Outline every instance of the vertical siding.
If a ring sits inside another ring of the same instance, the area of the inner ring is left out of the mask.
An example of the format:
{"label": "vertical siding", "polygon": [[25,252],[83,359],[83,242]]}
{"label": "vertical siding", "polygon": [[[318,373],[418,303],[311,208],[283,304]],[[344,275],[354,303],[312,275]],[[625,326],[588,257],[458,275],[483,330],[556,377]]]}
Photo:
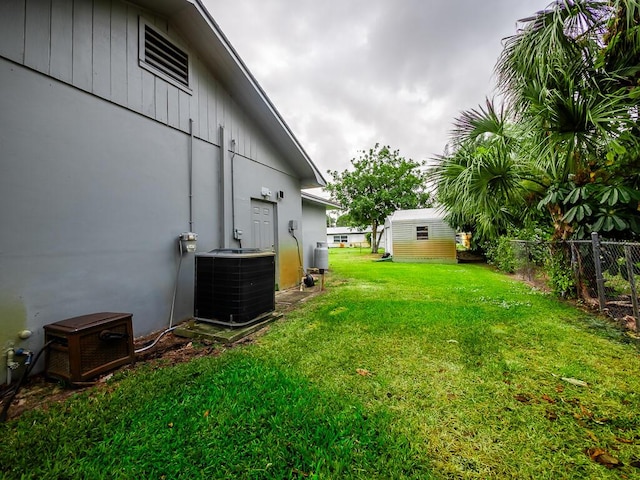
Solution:
{"label": "vertical siding", "polygon": [[[185,97],[180,95],[181,90],[164,80],[142,70],[138,63],[139,17],[143,12],[133,5],[116,0],[13,0],[0,2],[0,55],[4,57],[69,84],[172,126],[187,130],[191,108],[184,105]],[[159,17],[145,15],[146,19],[162,31],[168,32],[168,21]],[[202,97],[207,98],[208,82],[202,82]]]}
{"label": "vertical siding", "polygon": [[143,113],[142,78],[143,71],[138,64],[138,26],[139,22],[136,10],[131,6],[127,6],[127,50],[126,54],[127,60],[127,106],[135,112]]}
{"label": "vertical siding", "polygon": [[73,18],[72,70],[73,74],[72,81],[73,85],[87,91],[91,91],[93,78],[92,65],[93,61],[92,34],[93,24],[93,2],[89,1],[78,1],[74,1]]}
{"label": "vertical siding", "polygon": [[128,94],[127,89],[127,32],[128,28],[127,7],[125,4],[118,2],[113,2],[111,6],[111,16],[110,55],[110,88],[112,101],[120,105],[126,106]]}
{"label": "vertical siding", "polygon": [[24,62],[24,39],[25,33],[24,29],[25,23],[25,0],[16,0],[12,1],[0,1],[0,52],[7,58],[13,61],[20,63]]}
{"label": "vertical siding", "polygon": [[240,119],[241,113],[239,108],[237,104],[233,103],[230,110],[230,124],[231,128],[232,136],[236,141],[236,151],[244,156],[244,150],[242,146],[241,132],[240,125]]}
{"label": "vertical siding", "polygon": [[199,125],[200,125],[198,111],[200,98],[199,97],[199,86],[201,74],[199,62],[197,58],[192,58],[191,69],[192,75],[190,83],[191,90],[191,94],[189,98],[189,116],[187,116],[187,124],[189,118],[193,118],[194,122],[193,129],[194,127],[194,136],[200,136]]}
{"label": "vertical siding", "polygon": [[93,19],[92,44],[93,49],[92,54],[93,58],[92,69],[92,92],[99,96],[109,99],[111,98],[111,12],[111,4],[99,1],[94,3]]}
{"label": "vertical siding", "polygon": [[25,25],[24,65],[39,71],[49,73],[50,50],[51,4],[50,0],[28,0],[26,4]]}
{"label": "vertical siding", "polygon": [[169,88],[174,89],[173,85],[170,88],[167,83],[161,79],[155,77],[155,92],[156,120],[166,124],[168,123],[168,92],[167,94]]}
{"label": "vertical siding", "polygon": [[199,125],[198,124],[197,135],[201,138],[207,138],[208,132],[208,115],[209,93],[209,86],[206,80],[206,71],[203,66],[199,65],[199,73],[198,78],[201,80],[198,84],[198,102],[196,106],[198,114],[197,118]]}
{"label": "vertical siding", "polygon": [[[225,126],[226,128],[225,119],[225,101],[226,99],[220,94],[218,95],[219,99],[216,105],[216,117],[219,125]],[[220,91],[223,89],[219,89]]]}
{"label": "vertical siding", "polygon": [[156,77],[152,74],[145,70],[142,70],[142,113],[147,116],[154,118],[156,113],[155,102],[155,83]]}
{"label": "vertical siding", "polygon": [[187,93],[181,90],[178,90],[178,104],[179,124],[179,128],[184,131],[189,132],[190,106],[191,96]]}
{"label": "vertical siding", "polygon": [[209,99],[207,107],[208,125],[208,130],[207,139],[213,143],[217,143],[218,133],[217,106],[217,97],[218,93],[217,89],[217,85],[211,74],[207,71],[207,83],[209,87]]}
{"label": "vertical siding", "polygon": [[167,93],[167,122],[169,126],[176,128],[180,128],[180,102],[179,95],[180,89],[172,88],[168,88]]}
{"label": "vertical siding", "polygon": [[51,32],[50,75],[66,83],[71,83],[73,77],[72,60],[69,52],[72,52],[73,44],[73,0],[52,0],[51,19]]}

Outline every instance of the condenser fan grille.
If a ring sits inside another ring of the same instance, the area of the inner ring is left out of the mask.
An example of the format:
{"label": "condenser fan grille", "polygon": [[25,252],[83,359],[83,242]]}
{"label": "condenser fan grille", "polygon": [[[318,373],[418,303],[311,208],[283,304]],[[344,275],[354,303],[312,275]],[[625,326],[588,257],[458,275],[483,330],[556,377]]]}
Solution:
{"label": "condenser fan grille", "polygon": [[274,310],[275,306],[275,256],[273,252],[266,252],[244,249],[235,250],[215,250],[209,253],[196,255],[195,304],[195,317],[204,320],[216,320],[233,323],[245,323]]}

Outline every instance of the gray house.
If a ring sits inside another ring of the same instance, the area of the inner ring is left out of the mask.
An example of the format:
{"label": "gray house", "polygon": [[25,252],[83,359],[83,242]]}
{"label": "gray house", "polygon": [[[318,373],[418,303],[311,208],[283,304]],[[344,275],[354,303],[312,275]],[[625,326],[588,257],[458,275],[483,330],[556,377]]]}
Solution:
{"label": "gray house", "polygon": [[[42,326],[67,318],[101,311],[132,312],[135,336],[165,327],[174,302],[176,322],[193,314],[193,253],[181,256],[177,248],[181,232],[197,232],[197,251],[244,247],[268,248],[276,251],[276,282],[281,289],[298,283],[299,257],[294,234],[304,223],[301,189],[325,185],[323,177],[199,0],[13,0],[0,2],[0,222],[0,349],[19,346],[36,350],[43,345]],[[17,333],[30,329],[34,334],[23,342]],[[305,234],[303,242],[323,241],[324,231],[316,240]],[[4,371],[4,355],[0,360],[0,382]]]}

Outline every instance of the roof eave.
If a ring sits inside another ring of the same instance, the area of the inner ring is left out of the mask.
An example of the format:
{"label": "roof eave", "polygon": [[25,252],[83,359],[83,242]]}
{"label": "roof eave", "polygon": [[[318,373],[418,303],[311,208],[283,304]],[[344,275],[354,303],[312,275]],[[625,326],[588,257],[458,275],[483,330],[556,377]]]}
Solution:
{"label": "roof eave", "polygon": [[306,201],[322,205],[330,209],[341,209],[342,207],[341,205],[328,199],[320,197],[310,194],[306,192],[301,192],[302,201]]}
{"label": "roof eave", "polygon": [[[265,133],[285,159],[294,169],[299,177],[303,188],[312,188],[326,185],[326,181],[280,114],[206,8],[200,0],[175,0],[189,2],[195,9],[182,9],[174,19],[185,35],[189,35],[189,40],[194,43],[207,66],[215,72],[217,80],[225,87],[235,101],[250,114],[263,129]],[[206,25],[206,29],[201,25],[197,35],[190,35],[198,18]]]}

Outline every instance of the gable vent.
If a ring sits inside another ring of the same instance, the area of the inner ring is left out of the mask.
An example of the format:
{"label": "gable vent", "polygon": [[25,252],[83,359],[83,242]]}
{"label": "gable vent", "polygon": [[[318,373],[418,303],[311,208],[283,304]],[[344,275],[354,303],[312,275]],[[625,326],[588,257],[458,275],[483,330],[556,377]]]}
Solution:
{"label": "gable vent", "polygon": [[145,24],[144,27],[144,62],[183,85],[188,87],[189,81],[188,55],[162,35],[155,31],[150,26]]}

